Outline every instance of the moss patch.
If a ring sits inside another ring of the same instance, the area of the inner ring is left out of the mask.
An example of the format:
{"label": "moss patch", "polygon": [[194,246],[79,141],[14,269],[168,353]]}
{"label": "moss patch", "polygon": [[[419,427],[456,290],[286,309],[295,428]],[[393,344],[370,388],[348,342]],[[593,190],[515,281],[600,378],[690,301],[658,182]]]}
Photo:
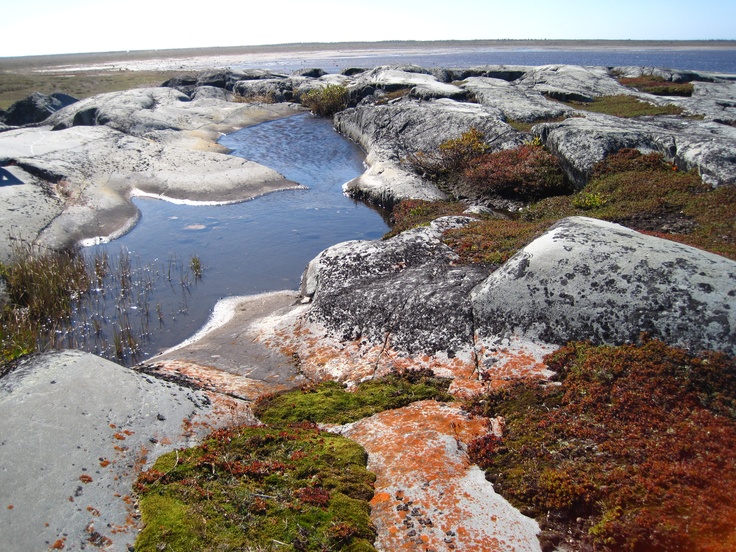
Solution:
{"label": "moss patch", "polygon": [[662,77],[651,75],[641,75],[643,76],[632,78],[618,78],[619,82],[623,85],[633,88],[642,92],[649,93],[654,95],[663,96],[691,97],[694,90],[692,83],[679,83],[667,81]]}
{"label": "moss patch", "polygon": [[383,378],[361,382],[354,391],[349,392],[338,382],[325,382],[299,390],[295,390],[266,396],[259,399],[254,407],[254,412],[263,422],[271,424],[296,423],[303,421],[342,424],[349,423],[385,410],[403,407],[413,402],[432,399],[440,401],[450,401],[454,398],[447,393],[451,380],[446,378],[438,378],[429,370],[410,370],[405,372],[392,374]]}
{"label": "moss patch", "polygon": [[432,201],[418,200],[404,200],[397,204],[392,211],[392,229],[383,237],[386,239],[394,236],[406,230],[429,224],[432,221],[443,216],[449,216],[460,215],[466,210],[467,206],[461,203],[455,202]]}
{"label": "moss patch", "polygon": [[680,107],[672,105],[659,106],[646,102],[640,100],[632,96],[626,95],[615,95],[595,98],[589,102],[574,101],[564,102],[567,105],[576,109],[626,118],[645,116],[670,115],[680,115],[684,112]]}
{"label": "moss patch", "polygon": [[281,428],[241,427],[216,431],[199,447],[172,452],[161,457],[151,469],[141,474],[136,484],[144,526],[136,541],[135,549],[139,551],[174,550],[180,551],[251,550],[335,550],[372,551],[375,532],[371,525],[368,501],[372,498],[374,475],[366,470],[366,455],[362,447],[349,440],[304,424],[300,427]]}
{"label": "moss patch", "polygon": [[477,414],[506,417],[504,438],[487,436],[474,441],[469,448],[470,457],[484,469],[495,489],[543,525],[543,544],[547,548],[571,534],[579,548],[583,543],[600,550],[657,551],[724,551],[736,548],[736,500],[732,491],[736,486],[736,361],[720,354],[697,357],[653,340],[637,346],[611,347],[572,343],[546,358],[550,368],[557,372],[560,385],[522,382],[479,399],[467,406]]}
{"label": "moss patch", "polygon": [[[683,171],[664,161],[659,154],[644,154],[632,149],[624,149],[610,156],[596,166],[590,182],[579,192],[573,195],[546,198],[531,205],[514,220],[485,219],[462,228],[446,231],[444,241],[459,254],[463,263],[502,263],[541,234],[557,220],[571,216],[586,216],[619,223],[636,230],[696,247],[736,260],[736,186],[725,186],[714,189],[704,183],[694,171]],[[388,237],[420,224],[425,224],[440,216],[461,213],[465,207],[460,203],[404,201],[394,209],[395,224]]]}

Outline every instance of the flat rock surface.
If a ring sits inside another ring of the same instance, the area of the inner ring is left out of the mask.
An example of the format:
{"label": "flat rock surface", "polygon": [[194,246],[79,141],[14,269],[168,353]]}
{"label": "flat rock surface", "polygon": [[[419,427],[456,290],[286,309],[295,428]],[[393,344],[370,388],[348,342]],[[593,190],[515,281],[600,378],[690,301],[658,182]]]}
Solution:
{"label": "flat rock surface", "polygon": [[151,359],[147,365],[159,373],[172,373],[182,375],[205,387],[210,387],[244,399],[254,400],[261,395],[291,388],[307,382],[300,372],[293,357],[279,350],[266,347],[258,340],[263,331],[259,327],[267,319],[289,309],[300,298],[296,292],[284,291],[250,296],[226,298],[217,303],[211,321],[200,332],[179,346]]}
{"label": "flat rock surface", "polygon": [[[212,97],[193,100],[173,89],[155,88],[106,94],[86,99],[59,110],[40,126],[25,127],[0,133],[0,165],[6,178],[1,183],[0,190],[6,200],[2,226],[12,228],[19,213],[28,218],[23,233],[51,247],[66,246],[85,239],[108,238],[124,232],[136,221],[137,211],[130,201],[131,194],[144,193],[162,198],[204,202],[226,202],[243,201],[271,192],[300,186],[275,171],[259,164],[229,155],[216,142],[223,132],[230,132],[238,128],[299,113],[301,109],[291,104],[265,106],[258,104],[239,104]],[[2,236],[0,254],[7,257],[10,247],[6,236]],[[38,199],[40,209],[32,209],[28,202]]]}
{"label": "flat rock surface", "polygon": [[541,551],[536,535],[540,529],[534,520],[523,516],[495,491],[478,467],[469,463],[465,448],[471,440],[488,432],[486,419],[472,418],[455,405],[423,400],[405,407],[381,413],[336,430],[361,444],[369,454],[368,469],[376,474],[375,494],[371,502],[371,518],[378,532],[376,548],[384,552],[425,550],[446,551],[455,550],[484,552],[501,551]]}
{"label": "flat rock surface", "polygon": [[138,524],[131,486],[142,468],[162,453],[197,442],[199,436],[221,423],[253,420],[245,406],[227,398],[214,398],[204,393],[133,371],[87,353],[66,351],[29,357],[20,362],[18,367],[0,380],[0,495],[3,501],[0,510],[0,528],[4,550],[45,550],[55,545],[66,550],[96,549],[126,551],[135,539]]}

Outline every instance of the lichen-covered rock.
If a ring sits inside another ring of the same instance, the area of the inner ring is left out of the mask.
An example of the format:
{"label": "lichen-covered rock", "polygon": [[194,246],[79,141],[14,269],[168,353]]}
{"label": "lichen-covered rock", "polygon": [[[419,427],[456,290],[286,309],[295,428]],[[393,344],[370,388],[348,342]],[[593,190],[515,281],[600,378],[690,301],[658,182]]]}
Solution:
{"label": "lichen-covered rock", "polygon": [[559,157],[569,177],[580,187],[586,184],[596,163],[603,160],[606,156],[624,148],[634,148],[644,153],[656,152],[682,169],[697,169],[704,181],[714,187],[736,183],[736,128],[712,122],[695,120],[672,116],[646,117],[627,119],[599,114],[589,113],[582,117],[572,117],[559,122],[541,123],[532,129],[552,152]]}
{"label": "lichen-covered rock", "polygon": [[643,332],[670,345],[688,348],[695,351],[710,350],[722,351],[732,355],[736,353],[736,262],[692,247],[642,234],[615,224],[593,219],[575,217],[564,219],[513,257],[472,292],[475,326],[479,337],[520,335],[550,343],[561,344],[571,340],[589,340],[595,343],[618,344],[636,341]]}
{"label": "lichen-covered rock", "polygon": [[467,217],[446,217],[433,222],[431,226],[408,231],[388,240],[347,242],[328,248],[310,263],[303,277],[302,295],[313,298],[309,318],[320,323],[334,335],[345,341],[365,339],[372,343],[385,343],[398,350],[414,353],[432,354],[439,351],[453,353],[457,349],[470,347],[473,337],[473,317],[468,298],[470,290],[488,275],[489,269],[481,266],[454,266],[457,255],[441,241],[441,230],[465,224],[473,220]]}

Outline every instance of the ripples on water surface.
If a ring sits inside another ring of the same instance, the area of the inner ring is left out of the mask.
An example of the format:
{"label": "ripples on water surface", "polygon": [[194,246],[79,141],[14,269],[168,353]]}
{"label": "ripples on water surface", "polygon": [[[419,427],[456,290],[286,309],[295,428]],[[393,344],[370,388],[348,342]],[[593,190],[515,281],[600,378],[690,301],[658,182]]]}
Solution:
{"label": "ripples on water surface", "polygon": [[[349,239],[378,239],[388,228],[381,213],[343,195],[341,185],[362,173],[364,157],[359,148],[336,133],[328,120],[304,114],[243,129],[223,137],[220,142],[238,155],[274,168],[288,178],[310,189],[275,192],[247,202],[221,206],[185,206],[152,199],[134,199],[142,215],[138,225],[128,234],[106,245],[86,249],[89,259],[106,251],[114,261],[122,248],[130,252],[132,271],[144,276],[136,285],[140,288],[150,285],[153,289],[148,298],[150,341],[144,342],[143,358],[176,344],[195,333],[206,321],[216,301],[222,297],[298,288],[301,275],[307,263],[326,247]],[[197,254],[205,268],[203,280],[197,282],[189,270],[190,258]],[[132,328],[143,327],[141,306],[136,306],[129,315]],[[82,347],[100,353],[92,342]],[[156,305],[160,305],[163,323],[161,328]],[[108,348],[114,340],[109,334],[105,340]],[[111,302],[106,310],[114,314],[115,306]]]}

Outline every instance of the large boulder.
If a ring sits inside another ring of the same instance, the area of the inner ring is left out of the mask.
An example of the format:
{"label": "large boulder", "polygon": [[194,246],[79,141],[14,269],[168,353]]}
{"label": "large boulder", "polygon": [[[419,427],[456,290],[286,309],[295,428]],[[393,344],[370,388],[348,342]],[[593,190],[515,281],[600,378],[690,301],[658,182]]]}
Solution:
{"label": "large boulder", "polygon": [[474,290],[471,295],[476,330],[481,338],[497,339],[517,335],[559,345],[571,340],[588,340],[594,343],[617,344],[636,342],[643,332],[670,345],[688,348],[694,351],[714,350],[736,355],[736,311],[733,306],[736,295],[736,262],[689,246],[639,233],[616,224],[588,218],[575,217],[561,220],[546,233],[518,253]]}
{"label": "large boulder", "polygon": [[473,335],[473,318],[468,297],[470,290],[488,275],[490,269],[479,266],[454,266],[457,255],[441,241],[442,230],[466,224],[471,220],[467,217],[449,217],[436,220],[429,226],[407,231],[389,240],[381,241],[357,241],[341,243],[325,250],[310,263],[303,277],[302,294],[313,301],[309,314],[310,321],[318,322],[343,341],[366,340],[372,343],[386,343],[394,349],[411,353],[432,354],[439,351],[453,351],[471,346]]}
{"label": "large boulder", "polygon": [[254,421],[245,404],[227,397],[210,394],[128,369],[87,353],[67,351],[29,357],[19,362],[17,368],[0,379],[0,467],[4,476],[0,479],[0,492],[3,502],[0,511],[0,527],[4,550],[97,549],[125,552],[131,548],[139,527],[131,490],[139,471],[163,453],[196,443],[203,435],[227,419],[222,412],[238,413],[241,422]]}
{"label": "large boulder", "polygon": [[9,126],[21,126],[29,124],[38,123],[45,120],[52,114],[65,107],[79,101],[75,98],[64,93],[54,93],[50,95],[35,92],[26,98],[14,103],[5,114],[5,124]]}

